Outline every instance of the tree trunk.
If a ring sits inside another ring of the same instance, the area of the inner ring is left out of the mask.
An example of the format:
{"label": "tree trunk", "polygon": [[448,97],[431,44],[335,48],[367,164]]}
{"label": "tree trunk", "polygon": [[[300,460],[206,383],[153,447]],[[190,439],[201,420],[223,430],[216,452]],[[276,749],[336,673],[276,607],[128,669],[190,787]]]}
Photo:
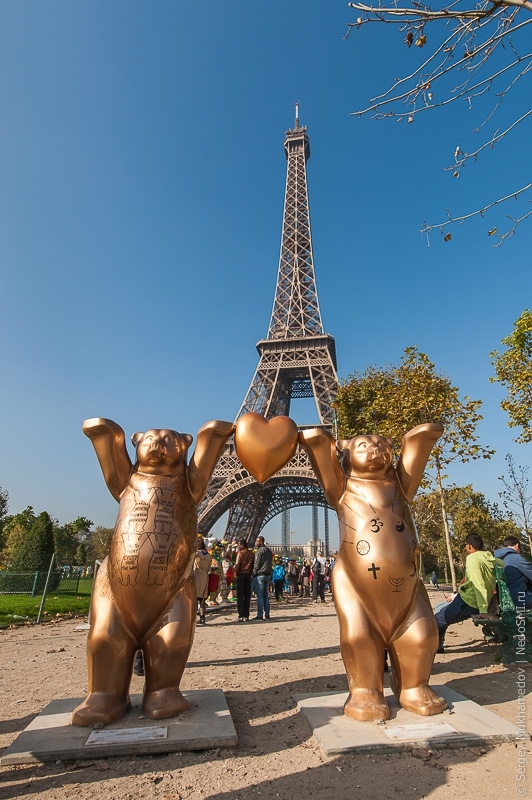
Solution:
{"label": "tree trunk", "polygon": [[441,470],[439,461],[436,461],[436,481],[440,498],[442,518],[444,528],[447,551],[450,570],[452,583],[452,589],[454,593],[458,592],[455,568],[452,551],[450,533],[446,509],[445,495],[441,479]]}

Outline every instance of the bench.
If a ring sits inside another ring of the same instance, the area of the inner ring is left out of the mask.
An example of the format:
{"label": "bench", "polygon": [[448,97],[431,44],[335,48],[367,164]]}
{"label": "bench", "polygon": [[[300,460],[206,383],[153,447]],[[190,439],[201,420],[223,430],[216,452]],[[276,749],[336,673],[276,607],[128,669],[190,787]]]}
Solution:
{"label": "bench", "polygon": [[483,614],[473,615],[472,619],[475,626],[481,626],[483,634],[487,640],[501,643],[501,661],[506,664],[524,661],[532,662],[532,610],[517,612],[507,586],[504,574],[504,568],[495,566],[496,590],[500,610],[498,614]]}

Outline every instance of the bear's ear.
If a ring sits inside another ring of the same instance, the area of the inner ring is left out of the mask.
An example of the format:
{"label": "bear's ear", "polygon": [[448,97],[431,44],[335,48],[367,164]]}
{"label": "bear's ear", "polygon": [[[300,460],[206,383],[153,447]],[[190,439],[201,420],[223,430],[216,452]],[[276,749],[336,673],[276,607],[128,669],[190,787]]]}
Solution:
{"label": "bear's ear", "polygon": [[145,433],[141,432],[137,432],[132,435],[131,439],[132,443],[135,448],[138,446],[142,439]]}
{"label": "bear's ear", "polygon": [[184,451],[185,455],[193,441],[193,437],[187,433],[180,433],[174,430],[171,430],[176,442],[179,443],[179,449]]}
{"label": "bear's ear", "polygon": [[337,449],[340,451],[347,449],[349,444],[349,440],[338,440],[336,443]]}

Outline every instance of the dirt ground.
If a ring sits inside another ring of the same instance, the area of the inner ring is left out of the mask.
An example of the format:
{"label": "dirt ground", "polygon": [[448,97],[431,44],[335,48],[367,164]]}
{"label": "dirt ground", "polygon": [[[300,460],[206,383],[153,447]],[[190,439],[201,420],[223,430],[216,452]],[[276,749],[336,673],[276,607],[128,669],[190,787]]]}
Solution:
{"label": "dirt ground", "polygon": [[[325,606],[293,598],[273,607],[270,621],[237,623],[236,608],[209,613],[206,627],[198,628],[182,688],[223,688],[239,738],[239,747],[147,757],[111,758],[94,762],[63,762],[0,768],[0,798],[85,799],[101,796],[109,800],[156,798],[163,800],[228,800],[331,797],[367,800],[385,798],[478,799],[495,800],[532,794],[532,742],[527,742],[527,783],[518,782],[518,752],[515,744],[428,751],[409,751],[387,755],[323,756],[293,701],[293,693],[348,689],[338,646],[338,624],[329,594]],[[64,620],[38,626],[0,630],[2,706],[0,726],[0,748],[6,747],[52,699],[84,696],[86,687],[85,633],[73,630],[80,620]],[[516,667],[497,666],[498,645],[483,642],[481,632],[469,621],[449,629],[446,653],[435,658],[432,683],[444,683],[515,724],[517,711]],[[133,676],[131,692],[141,692],[143,679]],[[532,667],[525,667],[529,693],[532,686]],[[441,594],[431,593],[433,603],[441,601]],[[528,695],[528,720],[532,703]]]}

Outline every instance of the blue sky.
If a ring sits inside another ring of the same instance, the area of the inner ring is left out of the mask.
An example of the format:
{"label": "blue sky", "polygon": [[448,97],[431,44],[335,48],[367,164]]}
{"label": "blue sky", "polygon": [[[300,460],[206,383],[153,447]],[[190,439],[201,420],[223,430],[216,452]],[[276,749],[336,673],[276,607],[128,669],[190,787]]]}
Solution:
{"label": "blue sky", "polygon": [[[12,514],[30,505],[65,522],[83,514],[98,524],[113,525],[117,507],[105,487],[92,447],[80,430],[84,417],[111,416],[130,434],[151,427],[171,427],[194,434],[208,418],[234,419],[258,362],[254,344],[266,335],[276,280],[285,178],[284,131],[293,124],[293,104],[297,99],[312,143],[308,174],[318,292],[325,330],[336,338],[340,376],[400,358],[405,346],[416,345],[468,395],[485,401],[481,440],[497,449],[496,458],[455,470],[454,481],[472,484],[495,501],[507,451],[526,464],[530,449],[515,445],[499,403],[503,392],[487,381],[492,372],[489,355],[531,301],[530,222],[500,249],[493,248],[486,231],[517,209],[517,203],[455,229],[451,243],[434,233],[430,249],[419,232],[422,220],[442,221],[447,211],[466,213],[530,181],[527,129],[524,125],[455,180],[445,171],[458,144],[465,150],[477,141],[469,131],[482,119],[464,103],[420,116],[413,126],[349,116],[426,54],[417,48],[406,49],[401,35],[383,26],[367,26],[344,40],[347,23],[355,18],[344,2],[177,2],[8,0],[0,6],[0,91],[3,123],[0,129],[0,243],[2,348],[0,485],[9,491]],[[517,114],[525,87],[507,97],[489,133]],[[309,512],[297,511],[291,525],[303,541],[310,537]],[[314,422],[313,409],[295,403],[292,414],[299,424]],[[266,529],[269,541],[279,541],[279,517]]]}

